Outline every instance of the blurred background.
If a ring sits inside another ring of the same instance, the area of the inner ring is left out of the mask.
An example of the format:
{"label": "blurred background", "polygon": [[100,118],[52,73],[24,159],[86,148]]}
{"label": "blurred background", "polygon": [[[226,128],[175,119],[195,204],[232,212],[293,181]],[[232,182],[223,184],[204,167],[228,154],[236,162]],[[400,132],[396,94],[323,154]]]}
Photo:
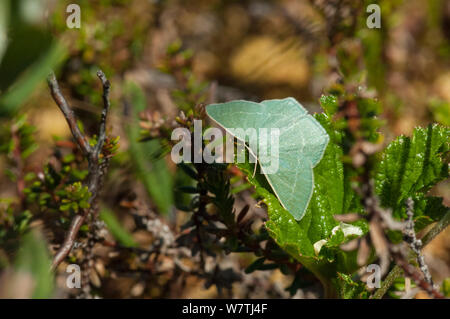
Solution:
{"label": "blurred background", "polygon": [[[138,143],[141,122],[175,117],[181,110],[188,112],[200,103],[221,102],[235,99],[260,100],[293,96],[312,112],[321,112],[318,100],[322,94],[338,89],[361,91],[378,99],[382,108],[383,134],[386,144],[400,134],[410,135],[414,127],[434,122],[450,126],[450,0],[369,1],[281,0],[277,1],[233,0],[102,0],[90,1],[0,0],[0,135],[7,155],[11,122],[23,128],[23,114],[32,128],[34,141],[29,145],[29,154],[23,158],[21,170],[38,175],[47,163],[66,156],[64,141],[70,140],[70,133],[64,118],[50,96],[44,79],[51,69],[55,69],[63,92],[88,132],[94,132],[102,108],[101,85],[95,74],[100,67],[112,82],[112,109],[108,127],[112,136],[120,136],[120,147],[112,163],[101,200],[102,217],[115,237],[119,236],[124,245],[149,248],[160,236],[166,236],[166,244],[171,242],[185,220],[176,207],[181,195],[173,187],[183,179],[172,162],[159,154],[161,147],[154,143]],[[249,256],[232,254],[215,256],[223,269],[210,278],[200,278],[194,274],[180,275],[180,269],[194,267],[182,251],[175,252],[184,263],[181,267],[168,251],[152,265],[157,271],[150,274],[140,271],[141,267],[129,254],[103,247],[98,249],[91,283],[105,297],[123,298],[138,297],[290,297],[285,288],[294,280],[278,270],[245,274],[241,272],[251,261]],[[17,271],[23,268],[34,274],[45,274],[47,247],[53,249],[51,242],[61,242],[61,234],[49,233],[39,220],[33,220],[33,227],[40,230],[23,239],[25,248],[20,256],[10,257],[5,240],[0,250],[0,297],[28,297],[71,296],[64,288],[65,274],[62,270],[55,284],[45,284],[45,275],[39,275],[44,287],[37,293],[32,277]],[[425,255],[435,277],[443,279],[450,276],[450,234],[448,230],[426,248]],[[17,197],[11,161],[16,162],[11,156],[0,156],[0,219],[5,217]],[[381,7],[381,28],[368,29],[366,8],[373,2]],[[72,29],[67,26],[67,6],[75,2],[81,9],[81,27]],[[445,205],[450,206],[450,183],[444,180],[431,191],[436,195],[443,196]],[[295,297],[321,297],[317,282],[295,292]],[[135,216],[162,216],[141,229]],[[84,175],[79,154],[75,154],[72,167],[80,177]],[[265,213],[263,209],[252,208],[252,214],[261,220]],[[245,191],[240,202],[254,200]],[[44,256],[38,263],[35,254],[41,251]],[[123,271],[124,262],[130,267]]]}

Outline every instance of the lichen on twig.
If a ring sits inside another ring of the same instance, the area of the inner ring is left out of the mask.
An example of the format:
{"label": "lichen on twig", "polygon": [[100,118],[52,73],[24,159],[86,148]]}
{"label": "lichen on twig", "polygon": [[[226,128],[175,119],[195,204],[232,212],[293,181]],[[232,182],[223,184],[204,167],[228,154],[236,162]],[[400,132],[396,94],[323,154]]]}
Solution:
{"label": "lichen on twig", "polygon": [[389,244],[389,251],[394,260],[396,265],[386,277],[381,287],[373,293],[372,299],[378,299],[382,298],[389,288],[400,276],[405,275],[414,280],[418,286],[435,298],[445,298],[433,283],[431,276],[422,254],[421,253],[422,248],[427,244],[441,231],[449,224],[449,213],[431,229],[423,239],[423,241],[417,239],[415,234],[413,217],[414,215],[414,203],[411,198],[408,198],[407,203],[407,213],[408,219],[405,225],[404,232],[405,242],[407,242],[416,256],[417,261],[422,272],[423,276],[420,273],[415,267],[411,265],[411,259],[403,253],[401,249],[396,245]]}
{"label": "lichen on twig", "polygon": [[421,254],[422,244],[421,240],[417,239],[414,228],[414,202],[412,198],[408,198],[406,203],[407,207],[407,213],[408,219],[403,233],[405,241],[409,244],[410,248],[417,254],[417,261],[426,281],[431,285],[434,286],[432,278],[427,265],[424,258],[422,252]]}

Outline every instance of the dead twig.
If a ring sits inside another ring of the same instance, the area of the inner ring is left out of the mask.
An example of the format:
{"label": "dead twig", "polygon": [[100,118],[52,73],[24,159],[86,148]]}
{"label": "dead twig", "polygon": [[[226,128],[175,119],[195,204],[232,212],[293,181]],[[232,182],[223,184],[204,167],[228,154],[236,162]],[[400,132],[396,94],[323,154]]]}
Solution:
{"label": "dead twig", "polygon": [[[396,265],[387,276],[384,280],[380,288],[376,290],[371,299],[378,299],[382,298],[395,281],[398,278],[404,275],[403,269],[398,265]],[[450,212],[448,212],[440,221],[436,223],[433,227],[422,239],[422,246],[426,246],[429,243],[439,234],[450,224]]]}
{"label": "dead twig", "polygon": [[94,221],[97,216],[96,200],[100,191],[103,178],[107,170],[109,158],[101,158],[102,149],[106,139],[106,126],[107,116],[110,106],[109,97],[110,87],[110,83],[103,72],[100,70],[96,73],[102,83],[103,89],[103,109],[101,117],[98,136],[96,145],[92,147],[89,143],[87,136],[83,134],[78,125],[76,117],[73,111],[62,94],[55,76],[53,73],[48,77],[48,84],[53,98],[63,114],[68,124],[76,143],[88,161],[89,176],[87,184],[91,196],[89,200],[89,208],[85,209],[82,213],[75,216],[72,221],[63,243],[55,255],[52,264],[52,270],[56,269],[58,265],[62,262],[71,251],[80,228],[92,213]]}
{"label": "dead twig", "polygon": [[[432,283],[431,277],[422,255],[420,253],[422,246],[422,242],[416,238],[414,230],[413,214],[413,204],[412,199],[408,199],[408,222],[399,222],[393,219],[391,210],[381,208],[379,200],[375,193],[373,182],[368,173],[370,170],[369,156],[377,150],[373,147],[364,147],[360,149],[361,161],[355,167],[364,165],[364,173],[362,176],[362,188],[357,190],[363,198],[362,202],[368,215],[367,218],[369,223],[370,235],[366,238],[371,241],[380,260],[381,277],[388,271],[391,257],[395,261],[396,265],[392,271],[388,275],[385,280],[387,284],[376,291],[371,298],[381,298],[396,279],[404,273],[408,277],[414,280],[418,286],[425,290],[432,296],[436,298],[443,298],[443,296]],[[386,229],[393,230],[400,230],[404,232],[406,242],[414,246],[412,250],[418,255],[417,260],[424,275],[423,277],[415,267],[411,265],[408,256],[404,256],[403,251],[398,245],[393,245],[386,236]]]}
{"label": "dead twig", "polygon": [[[378,256],[380,257],[382,270],[386,267],[386,263],[390,256],[394,259],[395,263],[403,270],[404,274],[415,281],[418,286],[426,291],[432,296],[436,298],[445,298],[432,284],[431,277],[428,272],[429,278],[427,279],[425,272],[423,277],[415,267],[411,265],[407,257],[402,253],[402,249],[398,245],[394,245],[388,240],[383,228],[388,228],[388,224],[381,222],[387,214],[380,206],[376,196],[373,191],[372,182],[366,185],[366,195],[364,203],[366,208],[369,213],[371,238],[376,250]],[[415,248],[413,251],[420,254],[422,243],[416,239],[414,231],[414,222],[407,221],[406,227],[409,237],[415,239]],[[413,215],[413,206],[408,202],[408,216],[410,220]],[[419,262],[422,272],[428,270],[422,256],[422,260]],[[372,298],[380,298],[377,290]],[[389,279],[389,283],[392,283],[397,277]],[[400,270],[396,270],[395,273],[401,274]],[[377,241],[379,244],[375,245]]]}
{"label": "dead twig", "polygon": [[423,255],[421,252],[422,244],[421,240],[417,239],[414,228],[414,218],[413,220],[414,212],[414,202],[411,198],[407,198],[407,212],[408,220],[405,228],[403,232],[404,234],[404,240],[408,243],[410,247],[417,255],[417,261],[426,281],[432,286],[434,286],[431,275],[428,268]]}
{"label": "dead twig", "polygon": [[390,250],[393,258],[396,264],[401,268],[402,268],[405,275],[415,281],[418,287],[422,288],[424,290],[431,296],[435,298],[441,299],[445,298],[433,285],[429,283],[415,267],[410,264],[407,258],[403,255],[398,247],[394,248],[391,244],[391,248]]}
{"label": "dead twig", "polygon": [[90,157],[91,152],[91,148],[88,141],[86,135],[82,134],[81,130],[78,125],[75,115],[73,111],[69,106],[67,102],[61,92],[57,81],[54,73],[52,73],[47,80],[49,87],[51,91],[51,95],[63,114],[68,124],[72,134],[77,144],[85,156]]}

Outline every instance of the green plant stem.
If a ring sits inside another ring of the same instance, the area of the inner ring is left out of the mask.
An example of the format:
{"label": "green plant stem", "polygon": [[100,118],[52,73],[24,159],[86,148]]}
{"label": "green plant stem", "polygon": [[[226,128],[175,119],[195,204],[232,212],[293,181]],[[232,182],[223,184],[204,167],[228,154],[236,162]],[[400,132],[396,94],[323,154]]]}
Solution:
{"label": "green plant stem", "polygon": [[[382,286],[374,293],[371,299],[381,299],[397,278],[401,277],[404,273],[400,266],[396,265],[387,276],[383,282]],[[422,242],[423,246],[427,245],[430,242],[447,227],[450,223],[450,212],[447,212],[441,220],[423,237]]]}
{"label": "green plant stem", "polygon": [[386,277],[382,284],[382,286],[378,289],[375,292],[371,298],[372,299],[381,299],[392,285],[397,278],[401,277],[404,273],[403,269],[400,266],[396,265]]}
{"label": "green plant stem", "polygon": [[430,242],[447,227],[450,223],[450,211],[444,215],[444,216],[422,239],[422,244],[423,246],[427,245]]}

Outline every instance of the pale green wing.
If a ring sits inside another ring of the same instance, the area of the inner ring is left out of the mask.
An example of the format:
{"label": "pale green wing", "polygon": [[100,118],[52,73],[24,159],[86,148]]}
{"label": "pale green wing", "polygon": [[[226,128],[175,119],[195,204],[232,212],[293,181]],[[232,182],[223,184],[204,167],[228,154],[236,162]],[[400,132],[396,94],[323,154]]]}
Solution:
{"label": "pale green wing", "polygon": [[283,152],[297,151],[300,149],[304,156],[310,160],[314,167],[320,162],[329,140],[328,135],[325,130],[314,117],[307,113],[307,110],[293,98],[267,100],[260,103],[271,108],[267,111],[268,117],[264,127],[275,127],[280,129],[280,141],[282,141],[280,148]]}
{"label": "pale green wing", "polygon": [[[300,220],[304,216],[313,192],[314,182],[314,178],[312,165],[310,161],[292,153],[288,155],[285,154],[279,158],[279,170],[274,174],[267,174],[265,175],[275,194],[284,208],[292,214],[296,220]],[[265,172],[264,164],[260,166],[263,173]]]}
{"label": "pale green wing", "polygon": [[[251,128],[258,130],[262,128],[270,129],[275,127],[280,133],[278,154],[273,154],[270,143],[261,144],[259,151],[269,155],[266,159],[267,164],[259,160],[261,168],[273,190],[283,206],[298,220],[302,218],[306,210],[313,191],[313,167],[321,160],[329,139],[326,132],[314,118],[293,98],[287,98],[279,100],[269,100],[258,103],[246,101],[235,101],[219,104],[212,104],[206,107],[206,111],[209,117],[231,134],[242,141],[250,142],[245,130]],[[274,174],[268,171],[273,162],[278,161],[278,168]],[[257,150],[251,148],[251,142],[249,146],[252,153],[258,156]]]}

